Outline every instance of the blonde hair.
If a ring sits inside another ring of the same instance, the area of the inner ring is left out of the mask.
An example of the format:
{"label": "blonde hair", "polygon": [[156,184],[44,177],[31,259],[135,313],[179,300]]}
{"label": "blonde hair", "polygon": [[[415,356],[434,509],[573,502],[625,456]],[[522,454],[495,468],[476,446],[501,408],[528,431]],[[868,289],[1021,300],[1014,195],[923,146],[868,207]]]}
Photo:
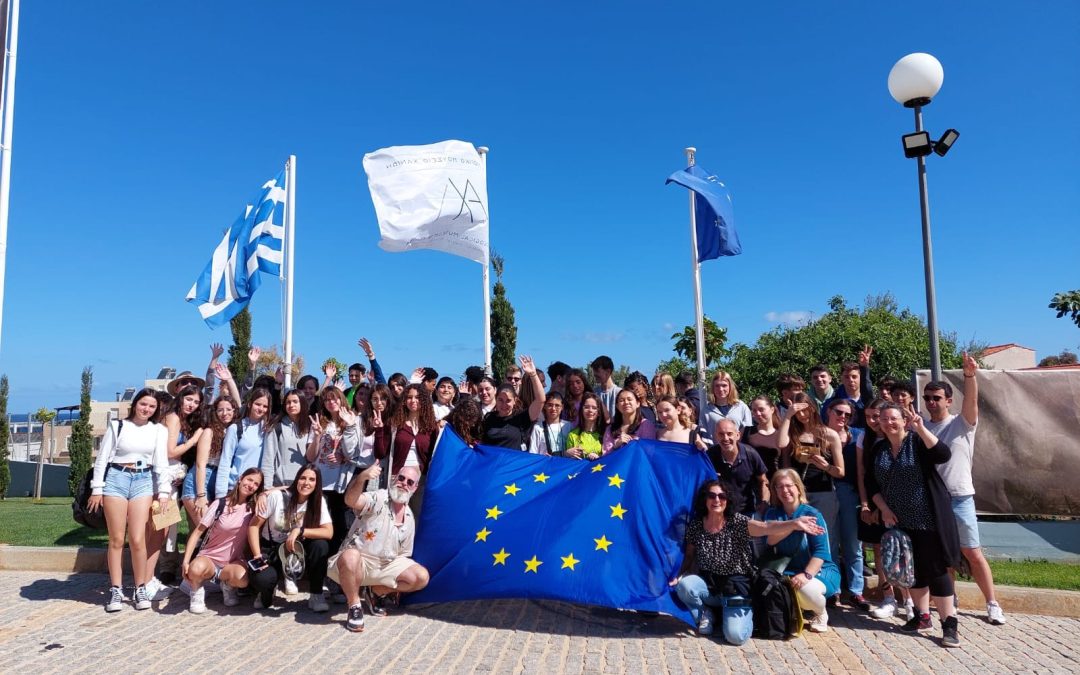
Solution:
{"label": "blonde hair", "polygon": [[781,506],[777,496],[779,491],[775,487],[781,479],[786,478],[790,479],[796,487],[798,493],[797,506],[808,503],[805,487],[798,473],[794,469],[788,468],[784,468],[774,472],[770,486],[770,501],[773,506]]}
{"label": "blonde hair", "polygon": [[[729,373],[721,370],[714,375],[711,381],[709,394],[715,405],[733,405],[739,401],[738,390],[734,382]],[[717,381],[723,379],[729,383],[729,392],[726,400],[722,402],[716,400],[713,390]]]}
{"label": "blonde hair", "polygon": [[651,383],[653,390],[654,398],[658,401],[667,396],[674,397],[678,395],[676,390],[673,377],[669,373],[663,372],[659,372],[654,375]]}

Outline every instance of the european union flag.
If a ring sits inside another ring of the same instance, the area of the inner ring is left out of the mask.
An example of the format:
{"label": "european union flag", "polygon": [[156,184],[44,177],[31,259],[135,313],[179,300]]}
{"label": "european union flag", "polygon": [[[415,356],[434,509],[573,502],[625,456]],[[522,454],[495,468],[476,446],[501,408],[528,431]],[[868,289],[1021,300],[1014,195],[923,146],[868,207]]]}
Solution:
{"label": "european union flag", "polygon": [[469,447],[447,427],[438,443],[427,478],[414,558],[431,572],[430,585],[409,598],[418,603],[494,598],[544,598],[619,608],[665,612],[693,625],[689,612],[675,603],[673,589],[667,586],[683,559],[683,536],[697,488],[717,474],[703,453],[684,444],[637,440],[595,462],[552,457],[487,446]]}
{"label": "european union flag", "polygon": [[719,179],[695,164],[684,170],[675,172],[667,179],[666,184],[676,183],[691,190],[695,193],[696,220],[695,225],[698,248],[698,263],[724,256],[732,256],[742,254],[742,249],[735,227],[731,196],[729,191]]}

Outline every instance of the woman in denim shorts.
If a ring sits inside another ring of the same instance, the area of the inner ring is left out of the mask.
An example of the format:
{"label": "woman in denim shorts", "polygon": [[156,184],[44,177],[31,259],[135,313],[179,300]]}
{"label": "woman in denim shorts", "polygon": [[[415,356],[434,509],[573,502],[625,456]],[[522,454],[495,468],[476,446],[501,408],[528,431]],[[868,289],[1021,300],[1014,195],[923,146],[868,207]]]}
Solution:
{"label": "woman in denim shorts", "polygon": [[213,403],[209,427],[201,434],[197,448],[195,464],[188,472],[183,485],[182,498],[192,530],[207,511],[208,504],[216,500],[215,485],[226,430],[236,417],[238,406],[235,400],[226,395],[218,397]]}
{"label": "woman in denim shorts", "polygon": [[125,536],[129,544],[136,588],[133,598],[135,609],[148,609],[151,605],[145,585],[153,572],[146,566],[146,532],[156,483],[158,499],[162,508],[167,504],[170,487],[168,477],[164,470],[168,466],[166,448],[167,435],[164,426],[158,424],[158,403],[152,389],[144,388],[134,397],[127,419],[109,424],[95,463],[88,506],[90,511],[104,508],[109,537],[108,564],[111,585],[105,611],[114,612],[121,610],[125,599],[122,589],[122,560]]}

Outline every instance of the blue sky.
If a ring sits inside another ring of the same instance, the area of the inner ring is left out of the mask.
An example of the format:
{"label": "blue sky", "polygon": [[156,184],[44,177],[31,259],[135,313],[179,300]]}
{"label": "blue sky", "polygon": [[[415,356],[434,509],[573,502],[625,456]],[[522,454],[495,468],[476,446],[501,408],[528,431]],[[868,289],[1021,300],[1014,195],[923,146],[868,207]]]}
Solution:
{"label": "blue sky", "polygon": [[[578,365],[601,353],[646,372],[671,354],[670,332],[693,321],[686,192],[663,179],[684,165],[683,147],[697,146],[699,163],[730,185],[744,255],[703,264],[704,308],[737,341],[750,342],[784,318],[822,314],[835,293],[855,303],[886,290],[920,314],[925,311],[915,164],[902,156],[899,137],[913,128],[912,114],[890,98],[885,81],[894,61],[912,51],[932,52],[945,66],[944,87],[924,113],[934,136],[953,126],[963,135],[947,158],[930,157],[929,180],[941,327],[966,340],[1022,343],[1043,356],[1080,345],[1077,328],[1045,307],[1054,292],[1078,287],[1080,48],[1080,5],[1072,2],[1008,3],[545,3],[52,3],[23,3],[18,68],[7,277],[0,369],[11,378],[11,411],[76,403],[80,368],[94,366],[96,399],[136,385],[163,365],[202,371],[211,341],[230,342],[227,328],[210,332],[183,297],[246,199],[294,153],[298,158],[295,343],[309,363],[359,360],[358,337],[370,337],[385,368],[404,371],[422,363],[456,375],[481,359],[481,270],[475,262],[435,252],[387,253],[377,247],[378,230],[361,163],[365,151],[456,138],[491,147],[488,163],[492,246],[507,259],[506,285],[518,317],[519,349],[545,364],[557,358]],[[267,281],[253,302],[255,343],[281,343],[277,282]]]}

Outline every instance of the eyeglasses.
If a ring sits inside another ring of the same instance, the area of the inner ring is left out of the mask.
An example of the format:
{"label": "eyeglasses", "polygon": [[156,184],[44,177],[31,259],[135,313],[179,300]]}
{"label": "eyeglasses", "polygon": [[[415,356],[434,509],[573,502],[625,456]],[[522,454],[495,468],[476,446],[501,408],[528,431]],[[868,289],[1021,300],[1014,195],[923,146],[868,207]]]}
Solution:
{"label": "eyeglasses", "polygon": [[395,477],[395,481],[404,483],[408,487],[413,487],[417,484],[416,480],[409,478],[403,474],[399,474]]}
{"label": "eyeglasses", "polygon": [[522,380],[521,376],[515,377],[512,376],[507,378],[508,381],[513,382],[521,382]]}
{"label": "eyeglasses", "polygon": [[834,409],[835,410],[831,410],[831,413],[836,416],[842,418],[848,418],[852,417],[852,412],[842,411]]}
{"label": "eyeglasses", "polygon": [[935,402],[939,401],[944,400],[945,397],[940,395],[923,395],[923,401],[928,402],[934,401]]}
{"label": "eyeglasses", "polygon": [[723,500],[727,500],[727,496],[723,493],[709,491],[707,494],[707,499]]}

